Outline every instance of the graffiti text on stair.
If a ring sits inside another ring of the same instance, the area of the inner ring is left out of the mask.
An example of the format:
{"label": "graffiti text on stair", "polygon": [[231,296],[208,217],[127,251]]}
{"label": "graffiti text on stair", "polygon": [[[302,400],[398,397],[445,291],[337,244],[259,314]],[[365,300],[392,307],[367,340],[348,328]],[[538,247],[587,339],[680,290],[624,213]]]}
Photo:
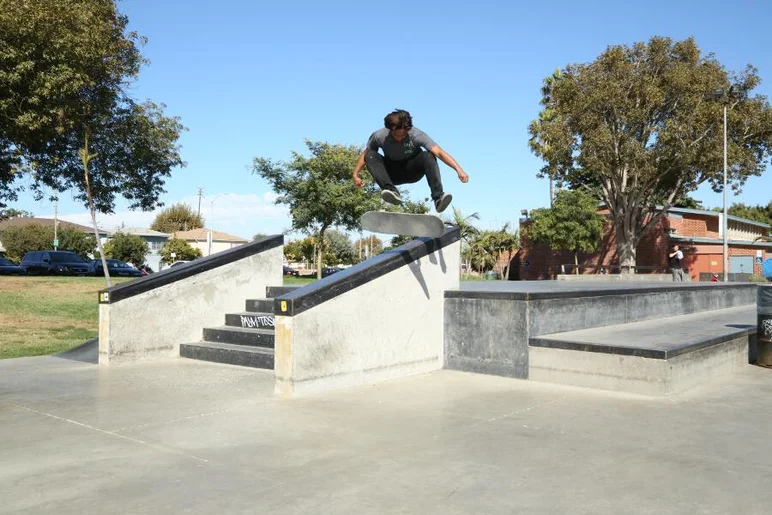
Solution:
{"label": "graffiti text on stair", "polygon": [[247,316],[241,315],[241,324],[242,328],[251,328],[270,327],[274,327],[274,317],[270,316]]}

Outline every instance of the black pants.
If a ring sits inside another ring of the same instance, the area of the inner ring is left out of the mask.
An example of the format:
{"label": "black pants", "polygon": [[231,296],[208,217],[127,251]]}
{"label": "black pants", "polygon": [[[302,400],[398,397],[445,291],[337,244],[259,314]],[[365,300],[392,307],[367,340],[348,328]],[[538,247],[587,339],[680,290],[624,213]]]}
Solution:
{"label": "black pants", "polygon": [[365,157],[366,166],[381,189],[396,190],[395,185],[418,182],[422,177],[426,177],[431,190],[431,199],[436,200],[442,196],[443,190],[438,162],[435,156],[427,151],[422,151],[415,156],[407,160],[396,161],[386,158],[376,151],[368,150]]}

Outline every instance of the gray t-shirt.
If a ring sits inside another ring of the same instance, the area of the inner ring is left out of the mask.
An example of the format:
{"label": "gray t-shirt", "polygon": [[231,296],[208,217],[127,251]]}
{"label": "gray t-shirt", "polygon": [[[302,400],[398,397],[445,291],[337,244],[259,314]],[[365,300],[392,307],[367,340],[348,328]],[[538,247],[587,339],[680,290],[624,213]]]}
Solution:
{"label": "gray t-shirt", "polygon": [[367,148],[377,152],[379,148],[383,150],[384,156],[389,159],[395,161],[407,160],[421,152],[421,146],[427,150],[437,145],[427,134],[413,126],[408,132],[407,136],[402,142],[398,142],[391,137],[389,129],[383,128],[376,131],[371,135],[367,143]]}

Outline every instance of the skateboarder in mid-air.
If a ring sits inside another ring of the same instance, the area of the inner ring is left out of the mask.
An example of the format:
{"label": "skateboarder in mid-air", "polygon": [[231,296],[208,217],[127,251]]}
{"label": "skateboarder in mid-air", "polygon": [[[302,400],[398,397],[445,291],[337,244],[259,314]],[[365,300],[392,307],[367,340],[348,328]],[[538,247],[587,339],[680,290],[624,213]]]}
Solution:
{"label": "skateboarder in mid-air", "polygon": [[[437,157],[456,172],[461,183],[468,183],[469,177],[451,155],[446,152],[425,133],[413,126],[410,113],[403,110],[396,110],[386,116],[384,120],[385,127],[372,133],[364,151],[359,157],[354,168],[353,175],[354,184],[361,187],[365,184],[359,176],[360,171],[366,166],[381,189],[381,198],[386,202],[399,205],[403,201],[395,185],[418,182],[425,175],[431,190],[431,196],[437,212],[443,212],[452,201],[452,195],[443,191]],[[383,149],[383,156],[377,151]]]}

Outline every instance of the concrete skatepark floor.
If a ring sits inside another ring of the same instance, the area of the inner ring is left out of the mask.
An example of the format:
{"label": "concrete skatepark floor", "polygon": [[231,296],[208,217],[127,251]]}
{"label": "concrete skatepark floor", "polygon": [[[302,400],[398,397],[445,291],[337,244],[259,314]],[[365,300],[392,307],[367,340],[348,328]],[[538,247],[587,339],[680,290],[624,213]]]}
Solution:
{"label": "concrete skatepark floor", "polygon": [[0,361],[0,513],[285,513],[442,513],[536,513],[767,514],[772,506],[770,443],[772,432],[772,370],[749,366],[734,375],[676,396],[656,399],[450,371],[443,371],[375,385],[294,399],[275,398],[271,372],[180,359],[107,368],[71,359],[44,357]]}

